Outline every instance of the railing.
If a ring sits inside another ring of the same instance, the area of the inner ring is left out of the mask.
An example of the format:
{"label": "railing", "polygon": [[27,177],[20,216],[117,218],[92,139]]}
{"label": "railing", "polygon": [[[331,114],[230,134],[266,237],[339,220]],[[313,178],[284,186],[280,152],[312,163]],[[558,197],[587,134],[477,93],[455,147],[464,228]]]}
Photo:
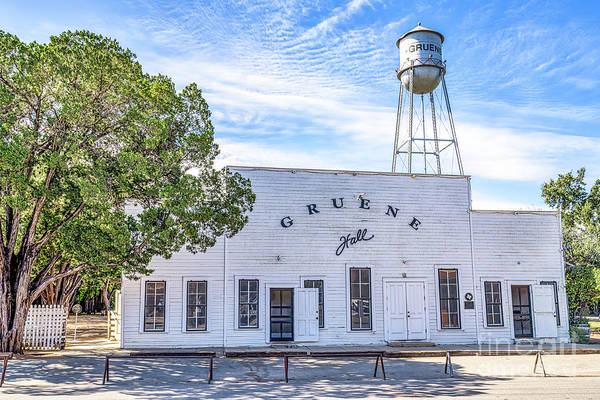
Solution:
{"label": "railing", "polygon": [[109,310],[107,314],[107,338],[110,340],[120,340],[121,328],[121,293],[118,289],[114,295],[115,302],[115,306],[114,310]]}
{"label": "railing", "polygon": [[114,311],[110,310],[107,316],[107,336],[109,340],[120,340],[121,328],[121,316]]}

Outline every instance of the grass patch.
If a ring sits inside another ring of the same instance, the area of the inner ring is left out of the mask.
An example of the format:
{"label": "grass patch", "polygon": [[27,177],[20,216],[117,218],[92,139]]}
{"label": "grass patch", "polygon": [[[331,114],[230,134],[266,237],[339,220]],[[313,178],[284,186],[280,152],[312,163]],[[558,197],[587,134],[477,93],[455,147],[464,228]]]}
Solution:
{"label": "grass patch", "polygon": [[596,331],[594,332],[600,331],[600,321],[589,321],[590,329],[592,331]]}

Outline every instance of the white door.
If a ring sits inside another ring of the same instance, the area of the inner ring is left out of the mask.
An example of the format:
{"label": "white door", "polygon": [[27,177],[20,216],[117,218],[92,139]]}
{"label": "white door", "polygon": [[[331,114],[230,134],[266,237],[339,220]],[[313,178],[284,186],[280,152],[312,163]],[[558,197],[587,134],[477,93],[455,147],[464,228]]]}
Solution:
{"label": "white door", "polygon": [[421,340],[426,339],[425,296],[424,285],[423,282],[407,282],[406,285],[408,337],[409,340]]}
{"label": "white door", "polygon": [[385,328],[387,341],[408,340],[421,340],[426,339],[425,295],[424,282],[386,282],[385,289]]}
{"label": "white door", "polygon": [[318,296],[318,288],[296,288],[294,291],[295,295],[294,304],[294,335],[295,341],[318,341],[319,335],[319,319]]}
{"label": "white door", "polygon": [[407,332],[406,298],[406,284],[398,282],[386,282],[386,302],[385,325],[388,341],[404,340],[408,339]]}
{"label": "white door", "polygon": [[538,338],[557,338],[557,329],[555,309],[554,287],[550,285],[532,285],[533,299],[535,336]]}

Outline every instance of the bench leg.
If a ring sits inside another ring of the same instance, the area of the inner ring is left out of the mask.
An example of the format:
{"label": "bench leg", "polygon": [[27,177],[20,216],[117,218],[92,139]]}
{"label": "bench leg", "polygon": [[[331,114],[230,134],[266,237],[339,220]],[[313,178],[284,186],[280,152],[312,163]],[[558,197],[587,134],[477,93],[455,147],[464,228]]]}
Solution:
{"label": "bench leg", "polygon": [[536,357],[534,365],[533,372],[535,375],[537,372],[537,370],[538,360],[540,364],[541,364],[544,377],[548,376],[546,374],[546,373],[542,358],[541,353],[539,350],[536,354]]}
{"label": "bench leg", "polygon": [[286,356],[284,356],[284,362],[285,378],[285,382],[288,383],[288,357]]}
{"label": "bench leg", "polygon": [[213,379],[213,357],[210,357],[209,368],[208,383],[210,384]]}
{"label": "bench leg", "polygon": [[108,355],[105,360],[105,367],[102,384],[104,385],[106,381],[110,380],[109,379],[109,360]]}
{"label": "bench leg", "polygon": [[375,366],[374,373],[373,377],[376,377],[377,375],[378,365],[380,356],[378,355],[376,358],[376,362]]}
{"label": "bench leg", "polygon": [[385,371],[383,355],[379,356],[381,360],[381,367],[383,378],[385,381],[386,379],[386,375]]}
{"label": "bench leg", "polygon": [[0,388],[3,384],[5,379],[5,374],[7,366],[8,360],[8,356],[4,356],[3,359],[3,365],[2,372],[0,380]]}

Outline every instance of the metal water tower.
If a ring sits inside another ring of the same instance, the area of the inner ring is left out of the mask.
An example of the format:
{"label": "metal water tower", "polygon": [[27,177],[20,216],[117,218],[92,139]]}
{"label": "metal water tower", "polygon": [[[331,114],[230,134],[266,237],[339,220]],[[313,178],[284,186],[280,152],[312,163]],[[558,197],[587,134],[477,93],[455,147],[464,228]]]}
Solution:
{"label": "metal water tower", "polygon": [[[442,46],[444,39],[443,34],[424,27],[419,23],[417,27],[401,36],[396,42],[400,55],[400,65],[396,71],[398,79],[401,81],[398,105],[393,157],[392,172],[399,172],[432,174],[463,175],[463,169],[445,81],[446,64],[442,57]],[[403,107],[404,97],[407,97],[408,107]],[[441,82],[441,89],[436,90]]]}

